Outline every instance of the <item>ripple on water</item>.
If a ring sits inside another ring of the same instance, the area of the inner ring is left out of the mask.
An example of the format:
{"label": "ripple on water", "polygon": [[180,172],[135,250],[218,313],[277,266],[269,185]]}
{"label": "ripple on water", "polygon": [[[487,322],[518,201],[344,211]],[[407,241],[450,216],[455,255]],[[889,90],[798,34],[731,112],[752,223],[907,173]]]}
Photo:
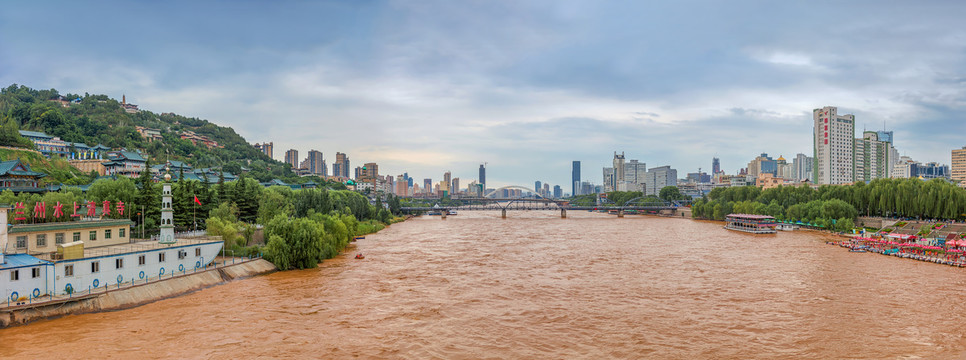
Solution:
{"label": "ripple on water", "polygon": [[[0,331],[0,358],[50,358],[49,339],[57,339],[59,348],[73,349],[67,357],[87,358],[115,354],[151,358],[239,357],[424,358],[885,358],[905,357],[960,358],[966,351],[965,302],[957,301],[966,282],[966,271],[958,269],[870,254],[854,254],[823,244],[827,237],[807,232],[782,233],[775,236],[754,236],[722,230],[719,223],[631,215],[621,220],[602,214],[570,211],[564,220],[556,212],[511,212],[505,221],[496,213],[464,212],[448,219],[420,218],[397,224],[357,242],[347,253],[365,252],[366,260],[332,259],[316,269],[278,273],[231,283],[123,311],[65,317]],[[106,341],[121,332],[124,340]]]}

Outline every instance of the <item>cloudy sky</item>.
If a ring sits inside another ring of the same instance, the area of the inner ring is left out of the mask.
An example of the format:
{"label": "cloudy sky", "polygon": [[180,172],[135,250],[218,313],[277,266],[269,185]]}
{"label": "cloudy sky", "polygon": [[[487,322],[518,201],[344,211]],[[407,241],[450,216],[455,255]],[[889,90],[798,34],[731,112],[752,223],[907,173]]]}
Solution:
{"label": "cloudy sky", "polygon": [[537,179],[569,189],[571,161],[582,160],[583,178],[598,183],[615,150],[653,166],[670,165],[683,173],[710,169],[712,156],[720,157],[723,170],[733,174],[762,151],[776,157],[812,153],[811,109],[829,105],[856,115],[858,128],[894,130],[897,149],[916,160],[950,163],[950,150],[966,145],[966,5],[948,1],[857,2],[787,1],[688,1],[657,3],[638,1],[356,1],[334,2],[284,1],[19,1],[0,9],[0,83],[122,97],[154,112],[174,112],[233,127],[250,142],[274,141],[276,158],[281,159],[286,149],[321,150],[329,163],[336,151],[348,153],[353,165],[377,161],[381,173],[438,179],[448,169],[465,184],[476,179],[479,164],[487,161],[489,185],[530,185]]}

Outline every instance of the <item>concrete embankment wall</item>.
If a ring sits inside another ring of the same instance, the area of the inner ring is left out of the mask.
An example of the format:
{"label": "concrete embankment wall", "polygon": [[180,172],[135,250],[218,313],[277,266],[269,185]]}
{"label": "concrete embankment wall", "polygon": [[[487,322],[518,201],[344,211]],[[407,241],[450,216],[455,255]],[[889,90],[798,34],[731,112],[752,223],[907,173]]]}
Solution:
{"label": "concrete embankment wall", "polygon": [[245,278],[277,271],[272,263],[262,259],[252,261],[218,268],[211,270],[109,292],[98,296],[67,302],[6,311],[0,311],[0,327],[5,327],[24,324],[34,321],[71,314],[78,314],[129,308],[172,297],[178,296],[233,280]]}
{"label": "concrete embankment wall", "polygon": [[880,228],[890,227],[898,221],[894,219],[889,219],[878,217],[857,217],[855,224],[858,226]]}

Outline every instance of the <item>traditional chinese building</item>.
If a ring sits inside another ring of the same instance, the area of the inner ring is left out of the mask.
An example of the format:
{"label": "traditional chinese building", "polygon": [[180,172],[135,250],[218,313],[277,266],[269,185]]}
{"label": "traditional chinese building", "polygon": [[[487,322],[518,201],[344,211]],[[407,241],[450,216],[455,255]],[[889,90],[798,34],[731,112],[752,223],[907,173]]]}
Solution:
{"label": "traditional chinese building", "polygon": [[137,177],[145,169],[146,159],[136,152],[120,150],[122,151],[112,151],[107,153],[108,161],[103,163],[105,168],[105,175],[120,175],[130,177]]}
{"label": "traditional chinese building", "polygon": [[46,191],[41,182],[41,180],[46,174],[32,171],[28,165],[20,161],[20,159],[6,161],[0,162],[0,191],[8,189],[16,193],[29,192],[39,193]]}
{"label": "traditional chinese building", "polygon": [[55,137],[42,132],[19,130],[20,135],[32,141],[39,152],[49,158],[53,156],[58,156],[70,159],[86,160],[91,159],[99,159],[104,152],[110,150],[110,148],[100,144],[91,146],[81,143],[63,141],[59,137]]}

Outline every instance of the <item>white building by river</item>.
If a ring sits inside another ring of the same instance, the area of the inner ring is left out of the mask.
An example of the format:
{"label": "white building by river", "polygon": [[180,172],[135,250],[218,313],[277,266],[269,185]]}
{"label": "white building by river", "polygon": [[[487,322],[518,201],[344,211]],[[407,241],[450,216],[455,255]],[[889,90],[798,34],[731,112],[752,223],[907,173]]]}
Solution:
{"label": "white building by river", "polygon": [[[159,241],[134,242],[124,235],[130,233],[131,222],[123,220],[93,221],[71,221],[38,225],[16,225],[7,230],[7,207],[0,208],[0,218],[4,222],[0,228],[0,287],[0,301],[13,303],[41,297],[93,291],[106,286],[115,286],[193,271],[211,263],[221,250],[223,245],[222,239],[205,237],[186,239],[176,239],[174,235],[171,210],[171,184],[166,181],[163,185],[162,214],[162,233]],[[56,245],[56,252],[49,251],[47,239],[53,239]],[[14,243],[7,242],[12,232],[17,238]],[[73,234],[72,242],[65,242],[66,234]],[[90,235],[81,240],[81,234]]]}

